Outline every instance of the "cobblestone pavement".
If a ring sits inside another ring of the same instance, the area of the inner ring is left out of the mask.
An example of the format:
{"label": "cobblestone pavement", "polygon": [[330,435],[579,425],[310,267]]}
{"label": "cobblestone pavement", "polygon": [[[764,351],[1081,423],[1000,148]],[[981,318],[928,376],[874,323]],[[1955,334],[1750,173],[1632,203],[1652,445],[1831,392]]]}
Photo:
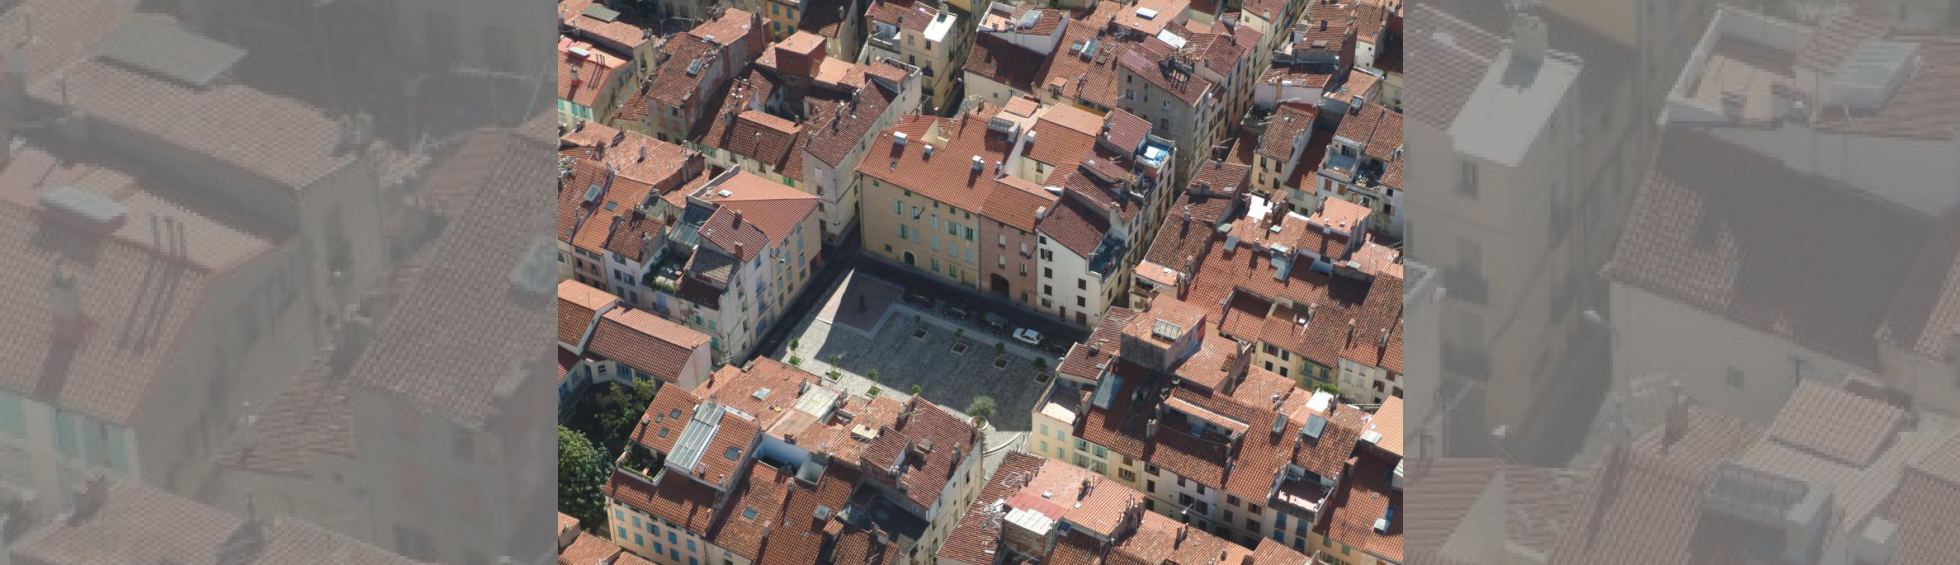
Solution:
{"label": "cobblestone pavement", "polygon": [[[796,342],[770,352],[769,356],[823,376],[834,368],[841,374],[835,385],[855,394],[867,394],[875,386],[883,396],[899,399],[907,397],[916,383],[926,399],[954,411],[964,411],[977,396],[991,396],[997,404],[990,426],[989,447],[1020,441],[1015,432],[1026,432],[1030,426],[1030,411],[1048,383],[1036,381],[1033,352],[1016,344],[966,330],[959,340],[967,345],[963,353],[954,352],[956,326],[918,310],[900,306],[892,308],[874,336],[834,326],[811,313],[796,322],[797,327],[790,332]],[[996,343],[1006,343],[1005,367],[996,367]],[[914,337],[915,329],[924,328],[924,337]],[[865,377],[877,371],[877,383]]]}

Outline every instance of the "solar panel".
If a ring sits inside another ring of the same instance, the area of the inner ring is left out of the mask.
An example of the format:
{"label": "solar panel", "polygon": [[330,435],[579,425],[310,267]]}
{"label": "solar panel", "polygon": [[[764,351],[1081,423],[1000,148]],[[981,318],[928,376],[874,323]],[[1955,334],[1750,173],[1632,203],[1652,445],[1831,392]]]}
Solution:
{"label": "solar panel", "polygon": [[167,79],[193,86],[206,86],[242,59],[247,52],[243,49],[216,41],[185,29],[164,17],[140,14],[133,17],[104,41],[100,55],[102,59]]}
{"label": "solar panel", "polygon": [[1327,419],[1319,415],[1310,415],[1306,424],[1302,429],[1302,434],[1307,437],[1319,439],[1322,435],[1328,422]]}
{"label": "solar panel", "polygon": [[582,12],[584,16],[608,23],[612,23],[619,17],[620,13],[616,11],[599,4],[594,4],[589,6]]}

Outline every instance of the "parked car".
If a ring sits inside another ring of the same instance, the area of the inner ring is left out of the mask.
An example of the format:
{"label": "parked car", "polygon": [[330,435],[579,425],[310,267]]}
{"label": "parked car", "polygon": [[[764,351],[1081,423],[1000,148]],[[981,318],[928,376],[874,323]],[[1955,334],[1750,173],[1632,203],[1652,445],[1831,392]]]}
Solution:
{"label": "parked car", "polygon": [[1005,318],[993,312],[988,312],[983,315],[982,320],[983,324],[995,332],[1006,333],[1013,329],[1010,322]]}
{"label": "parked car", "polygon": [[1017,328],[1013,334],[1014,339],[1032,346],[1041,344],[1043,336],[1034,330],[1026,328]]}
{"label": "parked car", "polygon": [[913,302],[926,307],[931,307],[934,302],[932,298],[915,290],[909,290],[904,294],[904,298],[908,301]]}
{"label": "parked car", "polygon": [[949,305],[946,310],[949,315],[963,319],[970,319],[971,315],[968,311],[958,306],[951,306]]}

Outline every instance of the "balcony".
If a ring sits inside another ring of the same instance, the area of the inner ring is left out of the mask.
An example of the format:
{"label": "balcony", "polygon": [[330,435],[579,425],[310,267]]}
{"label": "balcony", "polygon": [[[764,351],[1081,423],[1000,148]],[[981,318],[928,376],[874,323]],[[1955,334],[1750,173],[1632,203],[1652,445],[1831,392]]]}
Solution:
{"label": "balcony", "polygon": [[900,38],[897,28],[879,24],[869,36],[869,42],[872,47],[890,52],[894,58],[898,56]]}

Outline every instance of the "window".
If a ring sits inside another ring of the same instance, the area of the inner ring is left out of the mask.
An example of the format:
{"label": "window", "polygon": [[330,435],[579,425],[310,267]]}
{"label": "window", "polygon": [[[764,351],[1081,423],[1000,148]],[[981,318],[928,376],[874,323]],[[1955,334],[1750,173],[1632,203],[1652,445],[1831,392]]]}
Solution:
{"label": "window", "polygon": [[1127,482],[1133,482],[1137,479],[1133,472],[1127,469],[1119,469],[1119,478]]}
{"label": "window", "polygon": [[1052,268],[1044,267],[1043,270],[1043,278],[1053,278]]}
{"label": "window", "polygon": [[8,390],[0,389],[0,433],[12,437],[26,437],[26,417],[24,403],[20,396]]}
{"label": "window", "polygon": [[637,545],[644,546],[645,542],[642,534],[638,533],[633,534],[634,543]]}
{"label": "window", "polygon": [[1086,307],[1086,298],[1079,296],[1077,298],[1078,307]]}
{"label": "window", "polygon": [[1052,296],[1053,294],[1051,285],[1044,285],[1044,295]]}
{"label": "window", "polygon": [[1227,507],[1236,507],[1240,504],[1240,500],[1236,496],[1228,495],[1227,500]]}
{"label": "window", "polygon": [[1155,488],[1155,480],[1146,481],[1147,492],[1154,494],[1156,489]]}
{"label": "window", "polygon": [[894,202],[894,214],[902,216],[904,213],[904,208],[903,204],[901,200],[895,199]]}
{"label": "window", "polygon": [[1186,479],[1181,476],[1177,478],[1176,482],[1179,487],[1186,487]]}
{"label": "window", "polygon": [[1258,504],[1254,504],[1248,501],[1247,506],[1248,511],[1254,514],[1260,514],[1262,510]]}
{"label": "window", "polygon": [[1086,290],[1086,283],[1087,283],[1086,279],[1078,279],[1078,289],[1082,290]]}
{"label": "window", "polygon": [[1145,473],[1151,476],[1156,476],[1159,474],[1159,470],[1157,466],[1150,464],[1146,464]]}
{"label": "window", "polygon": [[1460,177],[1458,183],[1458,190],[1460,194],[1473,198],[1477,197],[1480,188],[1476,164],[1465,159],[1460,165]]}
{"label": "window", "polygon": [[996,237],[998,237],[998,246],[1003,247],[1005,246],[1005,234],[1000,234]]}
{"label": "window", "polygon": [[1253,518],[1248,517],[1245,521],[1246,526],[1246,530],[1251,531],[1257,531],[1260,529],[1257,520]]}

